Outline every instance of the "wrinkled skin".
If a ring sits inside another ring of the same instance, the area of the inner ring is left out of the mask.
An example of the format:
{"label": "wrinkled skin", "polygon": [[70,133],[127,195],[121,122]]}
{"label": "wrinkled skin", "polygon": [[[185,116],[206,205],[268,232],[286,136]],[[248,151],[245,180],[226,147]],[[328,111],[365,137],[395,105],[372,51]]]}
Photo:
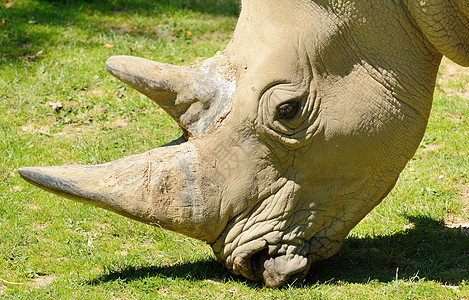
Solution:
{"label": "wrinkled skin", "polygon": [[128,217],[198,238],[210,244],[219,260],[235,273],[274,286],[305,277],[312,262],[330,257],[337,252],[349,231],[389,193],[408,160],[412,157],[423,135],[430,112],[436,74],[443,54],[460,64],[469,66],[469,7],[466,0],[385,0],[378,2],[370,0],[275,0],[245,1],[233,38],[226,50],[197,66],[190,68],[169,66],[131,57],[113,57],[105,64],[109,72],[155,101],[173,117],[185,132],[184,137],[164,147],[99,166],[82,166],[22,168],[19,173],[28,181],[50,191],[74,200],[105,208]]}

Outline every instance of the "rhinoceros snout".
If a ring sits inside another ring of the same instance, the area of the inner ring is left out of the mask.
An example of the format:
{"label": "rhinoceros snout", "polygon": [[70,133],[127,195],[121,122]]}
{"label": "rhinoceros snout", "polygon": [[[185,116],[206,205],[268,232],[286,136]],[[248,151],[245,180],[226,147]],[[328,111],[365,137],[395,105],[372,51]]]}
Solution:
{"label": "rhinoceros snout", "polygon": [[298,255],[284,255],[273,257],[268,255],[267,251],[261,251],[252,256],[250,260],[252,271],[257,281],[263,281],[268,287],[277,287],[281,286],[287,282],[294,282],[297,280],[301,280],[307,275],[311,259]]}

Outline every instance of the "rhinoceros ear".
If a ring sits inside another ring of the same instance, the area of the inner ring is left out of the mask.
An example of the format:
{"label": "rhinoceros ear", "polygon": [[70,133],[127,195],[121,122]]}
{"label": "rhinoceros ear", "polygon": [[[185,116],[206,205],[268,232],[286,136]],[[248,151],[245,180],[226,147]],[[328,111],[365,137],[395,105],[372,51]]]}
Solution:
{"label": "rhinoceros ear", "polygon": [[170,65],[132,56],[116,56],[109,58],[106,64],[106,69],[113,75],[133,88],[144,94],[154,101],[175,119],[179,126],[191,136],[199,137],[214,128],[220,119],[224,118],[231,108],[231,102],[235,86],[235,80],[230,65],[225,57],[220,54],[203,62],[199,66],[187,67]]}
{"label": "rhinoceros ear", "polygon": [[441,53],[460,65],[469,66],[469,1],[465,0],[408,0],[408,8],[417,25],[432,45]]}

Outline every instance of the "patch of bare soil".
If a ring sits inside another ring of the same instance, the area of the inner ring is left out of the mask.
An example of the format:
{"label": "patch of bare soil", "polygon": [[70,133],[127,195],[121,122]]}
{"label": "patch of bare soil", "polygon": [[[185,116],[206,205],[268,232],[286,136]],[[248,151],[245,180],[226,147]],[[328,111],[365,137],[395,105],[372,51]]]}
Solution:
{"label": "patch of bare soil", "polygon": [[464,189],[461,194],[461,198],[463,201],[464,205],[463,212],[467,215],[469,215],[469,187],[468,187]]}
{"label": "patch of bare soil", "polygon": [[31,287],[37,289],[44,287],[50,284],[55,280],[55,276],[47,275],[43,275],[31,280],[24,282],[18,283],[20,282],[11,282],[0,278],[0,295],[5,291],[6,291],[9,285],[23,285]]}
{"label": "patch of bare soil", "polygon": [[47,275],[43,275],[45,276],[40,276],[25,283],[27,285],[34,288],[41,288],[46,286],[50,284],[55,280],[55,276]]}
{"label": "patch of bare soil", "polygon": [[[86,99],[103,97],[105,93],[104,92],[102,88],[96,87],[92,87],[78,92],[76,97],[78,98],[82,97]],[[85,102],[86,103],[81,103],[75,102],[75,107],[82,106],[91,106],[91,103]],[[95,75],[93,79],[99,79],[99,75]],[[73,103],[68,103],[69,106]]]}
{"label": "patch of bare soil", "polygon": [[46,133],[49,131],[50,127],[49,125],[40,125],[31,123],[27,123],[27,124],[22,126],[21,129],[24,132],[30,132],[35,133],[37,132],[42,133]]}
{"label": "patch of bare soil", "polygon": [[[454,217],[449,220],[445,220],[444,222],[445,224],[444,231],[459,231],[467,236],[469,236],[469,218],[465,218],[458,216],[459,217]],[[463,201],[464,205],[462,211],[466,216],[469,215],[469,187],[466,187],[461,193],[460,197]]]}
{"label": "patch of bare soil", "polygon": [[[460,231],[466,235],[469,236],[469,218],[457,217],[452,218],[454,219],[449,220],[445,220],[445,224],[446,230]],[[469,211],[469,188],[467,188],[463,191],[462,196],[461,196],[465,204],[463,209],[462,212],[467,214]]]}
{"label": "patch of bare soil", "polygon": [[112,126],[115,127],[123,128],[129,126],[132,120],[132,118],[127,117],[123,118],[119,117],[113,123],[112,121]]}
{"label": "patch of bare soil", "polygon": [[443,231],[446,231],[459,232],[469,237],[469,221],[459,220],[461,221],[451,222],[445,223],[445,228],[444,226]]}
{"label": "patch of bare soil", "polygon": [[466,211],[469,210],[469,187],[468,187],[464,189],[461,194],[461,197],[466,205]]}
{"label": "patch of bare soil", "polygon": [[74,138],[78,135],[88,134],[89,133],[95,130],[95,129],[88,127],[90,126],[82,125],[71,124],[69,125],[64,127],[62,131],[53,134],[53,137],[65,137]]}
{"label": "patch of bare soil", "polygon": [[120,33],[126,33],[135,32],[139,30],[139,28],[135,26],[128,24],[125,23],[121,25],[107,24],[103,25],[106,27],[114,30]]}
{"label": "patch of bare soil", "polygon": [[[438,79],[437,84],[437,88],[444,92],[444,93],[456,95],[464,99],[469,99],[469,67],[463,67],[456,64],[445,58],[444,57],[442,64],[440,68],[440,73],[441,75]],[[452,81],[454,82],[456,78],[460,78],[460,84],[448,84]]]}
{"label": "patch of bare soil", "polygon": [[89,112],[90,115],[95,116],[93,115],[98,115],[105,114],[107,110],[107,108],[103,105],[100,105],[96,106],[91,110]]}
{"label": "patch of bare soil", "polygon": [[418,151],[424,152],[431,151],[435,151],[440,149],[444,147],[444,145],[438,144],[428,144],[426,145],[422,145],[422,147],[418,149],[420,150]]}

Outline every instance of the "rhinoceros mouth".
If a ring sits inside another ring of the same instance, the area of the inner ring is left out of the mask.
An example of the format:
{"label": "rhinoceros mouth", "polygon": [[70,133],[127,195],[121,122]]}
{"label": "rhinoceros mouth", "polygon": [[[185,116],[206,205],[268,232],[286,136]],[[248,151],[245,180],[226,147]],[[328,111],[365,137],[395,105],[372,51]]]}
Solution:
{"label": "rhinoceros mouth", "polygon": [[236,265],[238,269],[245,266],[248,268],[242,270],[241,274],[248,278],[253,277],[250,279],[261,282],[265,282],[267,286],[274,287],[278,287],[288,282],[294,282],[298,280],[302,280],[307,274],[310,266],[313,261],[309,256],[304,256],[296,254],[289,254],[277,256],[273,256],[269,255],[268,250],[264,249],[256,253],[240,265]]}
{"label": "rhinoceros mouth", "polygon": [[214,247],[214,251],[219,260],[236,275],[241,275],[253,281],[263,282],[270,287],[278,287],[283,285],[288,282],[292,283],[303,280],[307,274],[312,264],[316,261],[328,258],[333,255],[340,249],[341,243],[339,239],[326,241],[322,238],[318,239],[314,237],[310,240],[298,240],[287,242],[282,242],[275,244],[269,244],[266,240],[271,238],[272,234],[267,234],[264,236],[237,247],[232,253],[226,256],[222,253],[228,249],[223,249],[218,253]]}
{"label": "rhinoceros mouth", "polygon": [[286,199],[282,198],[293,194],[297,187],[295,183],[282,178],[277,181],[277,187],[274,192],[259,202],[256,206],[231,220],[227,225],[224,231],[211,246],[219,261],[223,263],[236,275],[242,275],[247,278],[256,281],[265,282],[267,286],[277,287],[289,282],[300,280],[305,277],[312,262],[318,257],[317,253],[324,250],[320,243],[314,241],[314,219],[315,215],[314,211],[308,210],[293,211],[288,206],[294,198]]}

